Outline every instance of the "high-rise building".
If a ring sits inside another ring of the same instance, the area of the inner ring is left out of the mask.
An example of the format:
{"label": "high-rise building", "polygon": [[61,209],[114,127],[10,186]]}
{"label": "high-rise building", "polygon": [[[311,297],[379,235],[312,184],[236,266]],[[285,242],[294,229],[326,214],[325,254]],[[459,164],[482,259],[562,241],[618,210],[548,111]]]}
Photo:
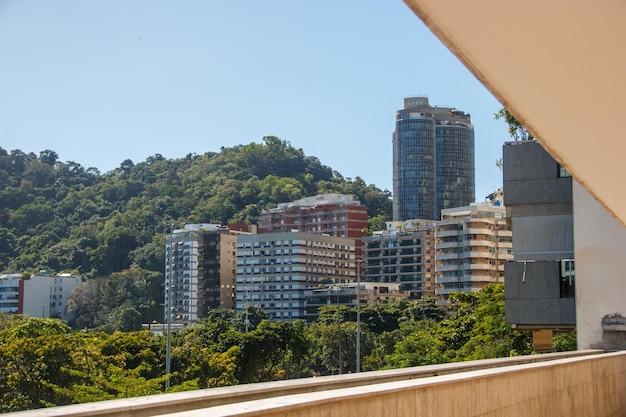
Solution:
{"label": "high-rise building", "polygon": [[343,284],[355,282],[355,239],[300,232],[274,232],[262,234],[239,236],[237,240],[237,293],[236,310],[243,313],[252,306],[260,308],[273,319],[287,321],[306,318],[306,291],[325,283]]}
{"label": "high-rise building", "polygon": [[166,238],[165,251],[165,315],[170,309],[172,323],[191,323],[207,316],[210,310],[220,308],[234,308],[236,269],[236,250],[237,236],[246,232],[230,230],[228,226],[212,224],[187,224],[184,228],[172,230]]}
{"label": "high-rise building", "polygon": [[396,126],[393,136],[393,219],[400,222],[409,219],[439,219],[442,209],[465,206],[475,201],[474,131],[469,115],[452,107],[430,106],[427,97],[410,97],[404,99],[404,108],[396,112]]}
{"label": "high-rise building", "polygon": [[442,210],[442,220],[437,223],[435,235],[436,267],[436,295],[443,300],[447,299],[448,295],[453,292],[476,292],[489,283],[495,283],[504,282],[504,264],[513,258],[512,251],[512,232],[506,220],[506,207],[492,205],[488,203],[474,203],[468,206]]}
{"label": "high-rise building", "polygon": [[418,299],[424,296],[434,296],[435,290],[434,280],[435,274],[435,260],[434,237],[435,221],[430,220],[408,220],[404,222],[387,222],[386,230],[375,232],[370,236],[363,238],[364,244],[362,279],[367,282],[388,283],[396,283],[400,285],[399,290],[411,299]]}
{"label": "high-rise building", "polygon": [[361,238],[366,235],[364,230],[369,226],[367,222],[368,216],[366,207],[349,195],[337,194],[323,194],[297,200],[292,202],[279,204],[276,208],[264,211],[260,216],[259,233],[297,231],[316,234],[325,234],[330,236],[352,238],[356,239],[356,250],[357,258],[360,257]]}

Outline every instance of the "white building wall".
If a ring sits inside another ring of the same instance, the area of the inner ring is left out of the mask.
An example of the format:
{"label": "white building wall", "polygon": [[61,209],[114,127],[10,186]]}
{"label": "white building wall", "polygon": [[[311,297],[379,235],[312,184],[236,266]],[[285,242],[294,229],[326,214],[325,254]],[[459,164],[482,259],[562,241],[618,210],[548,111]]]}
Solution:
{"label": "white building wall", "polygon": [[67,301],[72,291],[81,281],[81,277],[68,274],[59,274],[57,275],[33,275],[30,279],[24,280],[23,313],[33,317],[43,318],[54,317],[59,317],[68,321],[71,317],[66,314]]}
{"label": "white building wall", "polygon": [[[608,213],[598,202],[575,181],[573,183],[574,225],[574,241],[576,265],[576,302],[578,349],[603,348],[603,340],[602,319],[608,315],[619,314],[626,318],[626,231],[619,222]],[[615,192],[622,192],[616,188]]]}

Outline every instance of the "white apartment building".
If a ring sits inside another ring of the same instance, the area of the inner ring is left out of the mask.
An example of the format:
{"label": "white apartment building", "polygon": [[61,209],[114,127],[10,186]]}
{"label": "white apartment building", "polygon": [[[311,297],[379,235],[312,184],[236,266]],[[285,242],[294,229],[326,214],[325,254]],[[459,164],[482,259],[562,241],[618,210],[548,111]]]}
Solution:
{"label": "white apartment building", "polygon": [[435,282],[437,287],[435,293],[438,298],[444,301],[451,292],[476,292],[489,283],[504,282],[504,266],[505,262],[512,259],[512,233],[506,221],[506,209],[502,206],[497,206],[486,203],[474,203],[468,206],[442,210],[442,220],[437,223],[435,234]]}
{"label": "white apartment building", "polygon": [[54,274],[49,271],[41,271],[27,279],[20,280],[20,299],[18,313],[25,314],[31,317],[47,318],[52,317],[60,318],[67,321],[73,318],[66,312],[67,302],[73,289],[82,282],[82,277],[66,273],[58,274]]}
{"label": "white apartment building", "polygon": [[325,283],[350,283],[356,280],[355,261],[355,239],[299,232],[276,232],[253,235],[242,235],[237,237],[237,279],[236,310],[243,313],[251,306],[257,307],[270,315],[271,319],[289,321],[306,318],[306,291]]}

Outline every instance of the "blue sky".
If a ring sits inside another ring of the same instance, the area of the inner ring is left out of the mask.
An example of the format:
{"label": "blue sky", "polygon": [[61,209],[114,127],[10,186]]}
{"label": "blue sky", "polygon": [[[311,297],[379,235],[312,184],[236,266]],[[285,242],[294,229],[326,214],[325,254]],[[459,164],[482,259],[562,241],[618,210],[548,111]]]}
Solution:
{"label": "blue sky", "polygon": [[62,161],[72,161],[107,172],[128,158],[138,163],[155,154],[176,158],[259,141],[265,136],[276,135],[348,177],[359,177],[383,189],[392,189],[392,136],[395,114],[406,96],[427,95],[432,105],[450,105],[471,114],[476,136],[476,197],[479,201],[502,184],[501,174],[494,161],[500,157],[502,143],[508,139],[505,124],[491,117],[501,106],[400,0],[240,1],[134,1],[0,0],[0,147],[38,153],[48,148],[57,152]]}

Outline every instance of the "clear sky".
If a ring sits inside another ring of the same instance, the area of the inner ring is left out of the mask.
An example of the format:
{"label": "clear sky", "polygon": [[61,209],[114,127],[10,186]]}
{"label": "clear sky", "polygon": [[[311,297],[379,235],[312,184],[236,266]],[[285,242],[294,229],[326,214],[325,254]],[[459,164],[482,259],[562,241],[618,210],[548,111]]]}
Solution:
{"label": "clear sky", "polygon": [[452,106],[471,114],[476,136],[476,197],[479,201],[502,184],[501,173],[495,165],[507,136],[505,124],[491,116],[502,106],[400,0],[322,0],[162,1],[0,0],[0,146],[7,150],[20,149],[25,152],[56,151],[62,161],[72,161],[107,172],[128,158],[138,163],[155,154],[176,158],[259,141],[266,135],[278,136],[349,178],[359,177],[383,189],[392,190],[392,136],[395,114],[407,96],[428,95],[431,105]]}

